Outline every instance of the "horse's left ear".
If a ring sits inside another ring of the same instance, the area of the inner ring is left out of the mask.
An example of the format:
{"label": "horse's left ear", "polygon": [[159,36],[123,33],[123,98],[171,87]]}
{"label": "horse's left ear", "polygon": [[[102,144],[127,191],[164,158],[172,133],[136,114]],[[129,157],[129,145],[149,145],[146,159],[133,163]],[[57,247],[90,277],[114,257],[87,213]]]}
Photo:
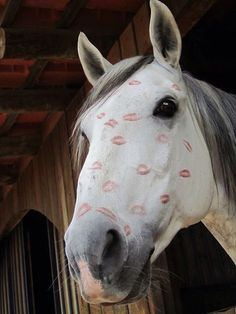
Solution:
{"label": "horse's left ear", "polygon": [[112,64],[104,58],[97,48],[89,41],[85,34],[81,32],[79,35],[78,40],[78,52],[80,59],[80,61],[86,76],[89,82],[93,85],[94,85],[99,78],[112,67]]}
{"label": "horse's left ear", "polygon": [[156,0],[151,0],[150,3],[151,10],[150,31],[150,38],[153,48],[154,55],[156,60],[162,63],[164,61],[171,65],[172,67],[176,68],[178,67],[181,54],[181,49],[182,45],[181,36],[178,27],[174,18],[168,7],[161,2]]}

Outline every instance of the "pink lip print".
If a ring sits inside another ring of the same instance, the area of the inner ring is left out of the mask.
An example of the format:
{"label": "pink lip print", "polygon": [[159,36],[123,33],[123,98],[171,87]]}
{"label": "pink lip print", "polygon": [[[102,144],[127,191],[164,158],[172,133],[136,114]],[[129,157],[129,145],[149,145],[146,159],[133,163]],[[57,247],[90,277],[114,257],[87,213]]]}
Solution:
{"label": "pink lip print", "polygon": [[184,178],[187,178],[191,176],[190,171],[186,169],[185,169],[181,171],[180,171],[179,175]]}
{"label": "pink lip print", "polygon": [[123,138],[125,137],[120,136],[116,136],[112,138],[112,143],[116,145],[122,145],[126,143],[125,139]]}
{"label": "pink lip print", "polygon": [[141,116],[136,113],[130,113],[125,115],[124,114],[123,119],[126,121],[132,121],[130,122],[134,121],[137,121],[141,119]]}
{"label": "pink lip print", "polygon": [[105,117],[106,114],[103,112],[97,115],[97,119],[103,119],[101,118]]}
{"label": "pink lip print", "polygon": [[114,190],[117,186],[117,185],[114,181],[110,181],[110,180],[106,182],[105,182],[102,187],[103,191],[106,192],[110,192]]}
{"label": "pink lip print", "polygon": [[140,175],[148,175],[146,174],[150,173],[150,168],[144,164],[140,164],[137,169],[137,173]]}
{"label": "pink lip print", "polygon": [[164,144],[168,143],[169,139],[167,135],[165,134],[159,134],[157,137],[157,141],[160,143]]}
{"label": "pink lip print", "polygon": [[129,225],[125,225],[124,228],[125,235],[128,236],[131,234],[131,229]]}
{"label": "pink lip print", "polygon": [[95,161],[89,169],[92,170],[98,170],[102,169],[102,163],[99,161]]}
{"label": "pink lip print", "polygon": [[111,210],[104,207],[101,207],[99,208],[95,211],[99,212],[104,215],[108,217],[114,221],[117,221],[117,217],[116,216]]}
{"label": "pink lip print", "polygon": [[140,85],[141,83],[141,82],[137,80],[133,80],[129,82],[129,85]]}
{"label": "pink lip print", "polygon": [[80,207],[79,209],[78,216],[79,217],[83,216],[85,214],[93,208],[87,203],[83,203]]}
{"label": "pink lip print", "polygon": [[173,83],[172,88],[178,91],[181,91],[181,88],[178,86],[180,85],[174,84]]}
{"label": "pink lip print", "polygon": [[165,204],[169,202],[170,199],[169,194],[164,194],[160,196],[160,199],[161,203]]}
{"label": "pink lip print", "polygon": [[190,143],[188,141],[184,140],[184,144],[186,148],[189,152],[192,152],[192,147]]}
{"label": "pink lip print", "polygon": [[131,208],[131,212],[134,214],[141,215],[145,215],[146,211],[144,207],[145,206],[140,205],[136,205]]}
{"label": "pink lip print", "polygon": [[115,119],[111,119],[109,120],[105,123],[103,123],[107,126],[109,126],[113,128],[117,125],[118,125],[118,123]]}

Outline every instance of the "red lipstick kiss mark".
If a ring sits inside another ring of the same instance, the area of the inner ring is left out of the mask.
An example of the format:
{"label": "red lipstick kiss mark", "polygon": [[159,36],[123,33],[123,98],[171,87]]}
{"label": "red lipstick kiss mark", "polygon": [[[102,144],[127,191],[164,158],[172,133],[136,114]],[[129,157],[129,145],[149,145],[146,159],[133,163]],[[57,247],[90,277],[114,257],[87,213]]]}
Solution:
{"label": "red lipstick kiss mark", "polygon": [[169,202],[170,199],[169,194],[164,194],[160,196],[160,199],[161,203],[165,204]]}
{"label": "red lipstick kiss mark", "polygon": [[165,144],[169,142],[169,139],[167,135],[165,134],[159,134],[157,137],[157,141],[160,143]]}
{"label": "red lipstick kiss mark", "polygon": [[191,176],[191,174],[189,170],[185,169],[181,171],[180,171],[179,175],[184,178],[192,177]]}
{"label": "red lipstick kiss mark", "polygon": [[118,125],[118,123],[115,119],[111,119],[105,123],[104,124],[104,125],[109,126],[113,128],[117,125]]}
{"label": "red lipstick kiss mark", "polygon": [[136,113],[131,113],[124,115],[123,118],[125,121],[131,121],[131,122],[140,120],[141,118],[141,116]]}
{"label": "red lipstick kiss mark", "polygon": [[129,225],[125,225],[124,228],[125,235],[128,236],[131,234],[131,229]]}
{"label": "red lipstick kiss mark", "polygon": [[102,169],[102,163],[99,161],[95,161],[89,169],[90,170],[98,170]]}
{"label": "red lipstick kiss mark", "polygon": [[184,145],[189,152],[192,152],[192,147],[190,143],[188,141],[184,140],[183,143],[184,141]]}
{"label": "red lipstick kiss mark", "polygon": [[81,217],[82,216],[92,209],[92,207],[87,203],[83,203],[79,208],[78,217]]}
{"label": "red lipstick kiss mark", "polygon": [[104,207],[101,207],[96,210],[96,211],[110,218],[111,220],[116,221],[117,221],[117,217],[116,216],[111,210]]}
{"label": "red lipstick kiss mark", "polygon": [[117,136],[113,137],[111,141],[112,141],[113,144],[118,145],[122,145],[126,143],[125,139],[123,138],[125,137],[120,136]]}
{"label": "red lipstick kiss mark", "polygon": [[137,80],[133,80],[129,82],[129,85],[140,85],[141,83],[141,82]]}
{"label": "red lipstick kiss mark", "polygon": [[181,88],[178,86],[180,85],[174,84],[173,83],[172,88],[178,91],[181,91]]}
{"label": "red lipstick kiss mark", "polygon": [[142,175],[148,175],[146,174],[150,173],[150,169],[147,165],[143,164],[140,164],[137,169],[137,174]]}
{"label": "red lipstick kiss mark", "polygon": [[144,215],[146,214],[146,210],[145,210],[144,206],[140,205],[136,205],[131,208],[131,212],[134,214],[140,215]]}
{"label": "red lipstick kiss mark", "polygon": [[110,192],[114,190],[118,185],[113,181],[112,181],[108,180],[110,181],[105,182],[102,187],[102,190],[105,192]]}
{"label": "red lipstick kiss mark", "polygon": [[101,118],[105,117],[106,114],[103,112],[97,115],[97,119],[103,119]]}

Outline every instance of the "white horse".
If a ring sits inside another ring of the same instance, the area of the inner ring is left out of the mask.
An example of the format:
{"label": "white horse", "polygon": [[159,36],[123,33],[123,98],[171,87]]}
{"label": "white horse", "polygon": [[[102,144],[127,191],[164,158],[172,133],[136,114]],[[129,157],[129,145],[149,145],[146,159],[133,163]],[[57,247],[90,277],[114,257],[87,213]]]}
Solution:
{"label": "white horse", "polygon": [[168,245],[179,230],[201,221],[205,224],[232,259],[236,262],[236,142],[235,138],[236,108],[236,97],[219,90],[186,74],[182,73],[179,64],[181,49],[181,37],[175,21],[169,9],[158,0],[151,0],[150,38],[153,48],[154,56],[129,58],[112,66],[89,41],[82,32],[79,37],[78,50],[82,66],[87,77],[94,87],[83,107],[83,113],[76,122],[73,139],[76,150],[76,158],[78,162],[85,149],[85,143],[89,140],[89,150],[78,180],[77,198],[73,219],[65,235],[66,251],[72,276],[79,282],[83,298],[92,303],[124,303],[134,301],[145,294],[150,282],[151,263]]}

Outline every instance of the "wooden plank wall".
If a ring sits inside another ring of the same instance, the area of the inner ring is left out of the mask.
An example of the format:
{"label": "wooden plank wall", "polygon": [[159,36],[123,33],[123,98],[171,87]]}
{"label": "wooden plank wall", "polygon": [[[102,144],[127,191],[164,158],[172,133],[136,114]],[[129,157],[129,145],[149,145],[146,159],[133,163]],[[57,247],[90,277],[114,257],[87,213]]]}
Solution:
{"label": "wooden plank wall", "polygon": [[24,253],[25,253],[23,236],[23,232],[22,225],[19,225],[10,236],[10,237],[6,239],[1,247],[0,264],[0,313],[11,314],[9,313],[30,314],[29,308],[29,304],[27,284],[25,278],[26,269],[25,268],[25,258]]}
{"label": "wooden plank wall", "polygon": [[[57,256],[56,257],[58,272],[65,268],[65,259],[63,251],[63,246],[62,237],[72,217],[75,198],[76,174],[73,172],[70,151],[69,140],[74,119],[78,110],[82,103],[84,97],[90,89],[90,85],[86,84],[78,93],[73,103],[62,118],[48,138],[41,149],[37,157],[34,158],[18,182],[10,192],[1,207],[0,234],[5,234],[11,230],[22,218],[31,209],[37,210],[46,216],[57,228],[60,234],[60,238],[57,243]],[[131,314],[162,313],[167,303],[170,308],[171,302],[165,300],[160,289],[163,285],[163,283],[157,278],[164,277],[164,284],[170,290],[167,275],[163,275],[158,268],[167,266],[164,253],[155,272],[155,280],[153,284],[155,288],[150,292],[149,296],[134,304],[127,306],[113,306],[109,307],[89,306],[81,299],[77,288],[72,281],[66,280],[68,273],[64,269],[61,276],[61,285],[60,290],[61,308],[65,313],[104,314]],[[108,57],[111,62],[116,62],[123,58],[145,53],[151,45],[148,38],[149,8],[147,2],[141,9],[112,48]],[[158,303],[155,301],[158,296]]]}

